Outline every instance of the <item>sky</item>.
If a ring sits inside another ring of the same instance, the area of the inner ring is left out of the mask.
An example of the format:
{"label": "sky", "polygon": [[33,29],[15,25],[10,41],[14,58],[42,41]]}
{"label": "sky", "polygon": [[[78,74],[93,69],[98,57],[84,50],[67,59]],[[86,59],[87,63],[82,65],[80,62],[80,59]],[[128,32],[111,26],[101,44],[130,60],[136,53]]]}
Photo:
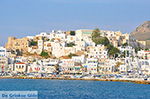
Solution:
{"label": "sky", "polygon": [[99,28],[103,30],[110,30],[117,31],[119,30],[124,33],[128,32],[129,33],[133,31],[137,26],[141,24],[145,21],[149,21],[150,19],[150,0],[0,0],[0,45],[4,45],[7,41],[7,37],[12,36],[18,37],[18,38],[30,35],[35,35],[41,32],[48,32],[52,30],[67,30],[86,29],[90,29]]}

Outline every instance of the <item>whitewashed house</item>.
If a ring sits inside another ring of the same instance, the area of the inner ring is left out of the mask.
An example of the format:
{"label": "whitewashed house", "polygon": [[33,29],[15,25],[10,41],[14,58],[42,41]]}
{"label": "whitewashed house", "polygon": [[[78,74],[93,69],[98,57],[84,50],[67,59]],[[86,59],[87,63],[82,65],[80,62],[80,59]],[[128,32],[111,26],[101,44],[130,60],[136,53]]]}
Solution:
{"label": "whitewashed house", "polygon": [[140,62],[141,70],[143,74],[150,74],[150,60],[140,59],[139,62]]}
{"label": "whitewashed house", "polygon": [[67,43],[74,42],[76,42],[77,37],[76,36],[68,35],[67,34],[66,41]]}
{"label": "whitewashed house", "polygon": [[72,60],[76,62],[83,63],[85,63],[85,55],[80,55],[82,56],[72,56]]}
{"label": "whitewashed house", "polygon": [[85,50],[86,45],[85,41],[76,41],[75,43],[76,47],[75,45],[76,51],[81,51]]}
{"label": "whitewashed house", "polygon": [[14,70],[13,72],[18,73],[26,73],[27,71],[27,64],[22,62],[17,62],[19,63],[15,63],[14,67],[13,71]]}
{"label": "whitewashed house", "polygon": [[60,65],[59,63],[61,73],[64,74],[69,74],[74,73],[74,68],[75,64],[74,60],[70,59],[62,59]]}
{"label": "whitewashed house", "polygon": [[6,48],[2,47],[0,47],[0,57],[4,57],[8,56],[8,53]]}
{"label": "whitewashed house", "polygon": [[81,65],[85,68],[85,72],[89,74],[96,74],[98,71],[98,59],[94,58],[87,58],[86,61],[86,63]]}
{"label": "whitewashed house", "polygon": [[44,41],[44,48],[42,48],[48,52],[51,52],[52,48],[51,46],[51,42],[50,41],[46,41],[45,43]]}
{"label": "whitewashed house", "polygon": [[99,73],[111,73],[115,72],[115,67],[116,63],[115,60],[109,59],[106,60],[101,62],[99,62],[98,69]]}
{"label": "whitewashed house", "polygon": [[87,47],[87,53],[88,57],[102,58],[108,58],[108,56],[107,51],[104,45],[99,45],[95,46],[91,46]]}
{"label": "whitewashed house", "polygon": [[125,55],[126,57],[135,56],[135,49],[130,46],[124,46],[126,47],[121,46],[117,48],[121,51],[119,52],[125,53]]}
{"label": "whitewashed house", "polygon": [[8,59],[9,58],[5,57],[0,56],[0,72],[6,72],[8,68]]}
{"label": "whitewashed house", "polygon": [[141,50],[140,52],[139,50],[137,54],[139,58],[147,59],[150,60],[150,51]]}

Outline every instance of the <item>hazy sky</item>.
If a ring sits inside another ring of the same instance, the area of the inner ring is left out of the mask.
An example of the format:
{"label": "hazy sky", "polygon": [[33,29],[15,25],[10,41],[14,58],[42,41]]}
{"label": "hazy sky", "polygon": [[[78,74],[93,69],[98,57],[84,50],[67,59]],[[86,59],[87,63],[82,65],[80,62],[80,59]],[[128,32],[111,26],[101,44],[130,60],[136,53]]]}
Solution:
{"label": "hazy sky", "polygon": [[123,32],[130,32],[134,30],[137,26],[145,21],[150,20],[150,0],[0,0],[0,45],[2,45],[7,41],[7,37],[9,36],[24,37],[22,36],[33,35],[37,34],[40,32],[45,31],[47,32],[53,30],[65,30],[86,29],[91,29],[99,27],[97,28],[108,30],[119,30]]}

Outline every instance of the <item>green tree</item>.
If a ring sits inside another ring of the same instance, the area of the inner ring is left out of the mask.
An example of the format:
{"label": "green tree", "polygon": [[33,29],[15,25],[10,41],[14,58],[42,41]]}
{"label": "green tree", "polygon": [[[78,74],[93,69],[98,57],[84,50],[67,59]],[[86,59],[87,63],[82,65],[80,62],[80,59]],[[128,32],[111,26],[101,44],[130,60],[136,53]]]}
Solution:
{"label": "green tree", "polygon": [[107,37],[103,37],[99,35],[101,34],[99,29],[95,29],[94,31],[93,29],[92,37],[92,41],[95,42],[96,45],[101,44],[107,46],[109,43],[109,41]]}
{"label": "green tree", "polygon": [[142,49],[141,47],[136,47],[135,50],[136,53]]}
{"label": "green tree", "polygon": [[107,47],[108,50],[111,50],[114,46],[110,44],[108,44]]}
{"label": "green tree", "polygon": [[99,34],[101,34],[99,29],[95,29],[92,34],[92,41],[95,42],[96,45],[101,44],[106,46],[107,47],[109,56],[113,56],[117,57],[120,52],[119,49],[110,44],[110,43],[107,37],[103,37]]}
{"label": "green tree", "polygon": [[115,56],[113,55],[117,56],[120,52],[121,51],[117,48],[110,44],[108,44],[107,47],[109,56]]}
{"label": "green tree", "polygon": [[94,31],[93,29],[92,36],[92,37],[96,38],[94,37],[99,37],[100,35],[100,31],[97,27]]}
{"label": "green tree", "polygon": [[40,55],[41,56],[46,58],[50,57],[49,56],[48,52],[42,51]]}
{"label": "green tree", "polygon": [[37,46],[37,41],[31,41],[30,44],[30,46]]}
{"label": "green tree", "polygon": [[121,45],[123,46],[128,46],[128,43],[124,43],[124,44]]}
{"label": "green tree", "polygon": [[75,31],[70,31],[70,35],[75,35]]}
{"label": "green tree", "polygon": [[110,42],[109,41],[107,37],[101,37],[99,41],[99,43],[105,45],[105,46],[109,45]]}
{"label": "green tree", "polygon": [[68,56],[68,57],[72,58],[72,56],[78,56],[78,55],[70,53]]}
{"label": "green tree", "polygon": [[75,46],[75,45],[72,41],[71,43],[67,43],[67,47],[71,47]]}
{"label": "green tree", "polygon": [[150,51],[150,49],[147,48],[144,50],[149,51]]}
{"label": "green tree", "polygon": [[111,48],[108,52],[108,54],[111,56],[113,56],[120,53],[119,49],[118,49],[115,47]]}

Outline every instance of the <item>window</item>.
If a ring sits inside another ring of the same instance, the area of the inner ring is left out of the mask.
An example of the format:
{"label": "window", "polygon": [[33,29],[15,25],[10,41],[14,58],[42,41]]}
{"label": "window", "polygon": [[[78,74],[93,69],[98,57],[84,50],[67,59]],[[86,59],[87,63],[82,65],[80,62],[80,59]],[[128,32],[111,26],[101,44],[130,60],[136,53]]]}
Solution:
{"label": "window", "polygon": [[5,52],[5,50],[0,50],[0,52]]}

